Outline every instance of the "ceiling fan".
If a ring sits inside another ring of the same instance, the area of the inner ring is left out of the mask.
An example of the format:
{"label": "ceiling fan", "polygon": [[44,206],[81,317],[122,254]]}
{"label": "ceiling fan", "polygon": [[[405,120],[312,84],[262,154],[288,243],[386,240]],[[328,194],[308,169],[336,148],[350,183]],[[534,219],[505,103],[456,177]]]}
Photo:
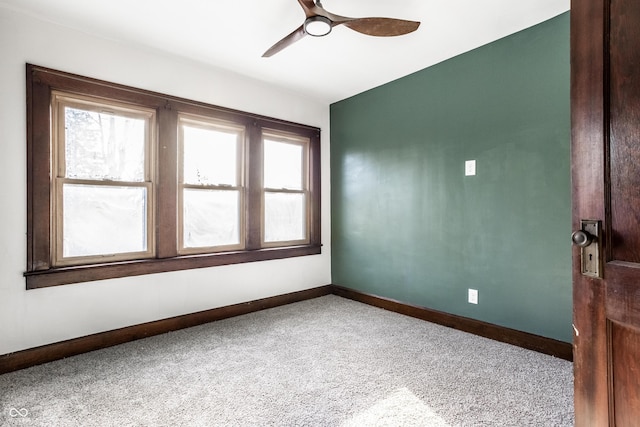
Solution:
{"label": "ceiling fan", "polygon": [[324,9],[320,0],[298,0],[306,16],[304,23],[298,28],[271,47],[261,56],[265,57],[269,57],[277,53],[307,35],[318,37],[327,35],[333,27],[340,25],[344,25],[349,28],[360,33],[373,36],[395,36],[407,34],[416,30],[419,26],[420,22],[388,18],[373,17],[361,18],[352,18],[336,15],[329,12]]}

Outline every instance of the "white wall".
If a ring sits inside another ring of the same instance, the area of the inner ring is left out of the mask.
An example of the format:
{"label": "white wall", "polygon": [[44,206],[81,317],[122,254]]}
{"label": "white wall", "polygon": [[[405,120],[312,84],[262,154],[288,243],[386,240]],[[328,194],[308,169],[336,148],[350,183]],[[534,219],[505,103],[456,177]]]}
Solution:
{"label": "white wall", "polygon": [[[0,234],[2,238],[0,248],[0,354],[8,353],[112,329],[315,287],[330,283],[329,106],[244,77],[152,51],[97,38],[0,8],[0,168],[4,181],[0,189]],[[322,131],[322,239],[324,246],[321,255],[116,279],[30,290],[26,290],[23,274],[26,263],[26,112],[25,66],[26,62],[64,71],[226,107],[320,127]]]}

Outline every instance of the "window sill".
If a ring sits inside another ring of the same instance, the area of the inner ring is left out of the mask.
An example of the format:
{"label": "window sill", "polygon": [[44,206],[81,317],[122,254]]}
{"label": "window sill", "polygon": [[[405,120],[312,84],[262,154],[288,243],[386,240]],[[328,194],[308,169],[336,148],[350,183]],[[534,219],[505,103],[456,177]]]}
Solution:
{"label": "window sill", "polygon": [[300,246],[254,250],[201,255],[192,255],[161,259],[151,259],[69,267],[55,268],[47,270],[24,273],[27,289],[34,289],[76,283],[165,272],[253,262],[320,254],[322,245],[306,245]]}

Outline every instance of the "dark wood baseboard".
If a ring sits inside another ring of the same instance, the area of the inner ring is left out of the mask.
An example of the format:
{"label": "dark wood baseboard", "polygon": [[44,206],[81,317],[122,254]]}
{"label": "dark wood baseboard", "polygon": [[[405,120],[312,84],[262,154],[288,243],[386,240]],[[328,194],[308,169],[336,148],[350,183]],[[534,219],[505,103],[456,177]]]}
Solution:
{"label": "dark wood baseboard", "polygon": [[332,294],[416,318],[495,340],[553,356],[573,362],[573,346],[569,343],[516,330],[476,320],[405,303],[391,299],[380,297],[344,287],[332,285]]}
{"label": "dark wood baseboard", "polygon": [[320,287],[218,308],[194,313],[104,332],[7,354],[0,356],[0,374],[6,373],[80,354],[128,342],[206,323],[314,298],[327,295],[332,293],[332,286],[328,285]]}
{"label": "dark wood baseboard", "polygon": [[0,374],[6,373],[108,347],[177,330],[279,306],[332,294],[420,319],[539,352],[572,361],[573,357],[572,344],[476,320],[429,309],[335,285],[327,285],[311,289],[218,308],[122,328],[24,350],[0,356]]}

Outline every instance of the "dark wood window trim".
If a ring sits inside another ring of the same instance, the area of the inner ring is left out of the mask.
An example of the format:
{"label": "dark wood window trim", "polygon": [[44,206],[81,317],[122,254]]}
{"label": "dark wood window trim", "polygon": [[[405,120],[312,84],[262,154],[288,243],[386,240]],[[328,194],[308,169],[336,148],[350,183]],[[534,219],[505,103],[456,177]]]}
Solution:
{"label": "dark wood window trim", "polygon": [[[318,254],[321,253],[320,186],[320,132],[318,128],[170,96],[27,64],[27,265],[25,274],[27,289],[130,276]],[[52,150],[50,105],[52,90],[102,98],[155,109],[157,117],[157,178],[155,222],[156,258],[53,268],[51,260],[51,198],[52,172],[51,168]],[[178,254],[176,201],[177,183],[177,118],[179,113],[204,115],[243,124],[247,129],[248,147],[248,165],[247,226],[245,250],[182,256]],[[261,189],[260,141],[262,129],[277,130],[296,134],[310,139],[309,190],[310,194],[309,217],[310,240],[307,245],[261,248],[260,223]]]}

